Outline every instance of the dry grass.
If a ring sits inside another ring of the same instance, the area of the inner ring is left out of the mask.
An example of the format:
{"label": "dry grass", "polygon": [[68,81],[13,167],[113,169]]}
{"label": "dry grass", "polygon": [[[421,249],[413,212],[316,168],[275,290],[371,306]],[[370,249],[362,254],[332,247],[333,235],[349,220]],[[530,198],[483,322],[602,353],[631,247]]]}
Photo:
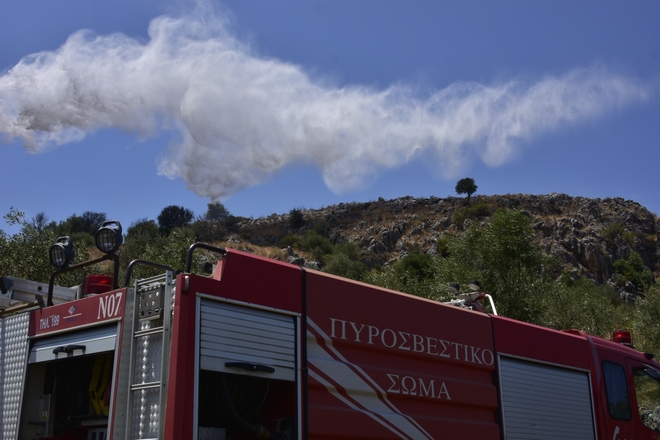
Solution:
{"label": "dry grass", "polygon": [[229,248],[254,254],[260,256],[277,260],[283,261],[284,259],[281,249],[274,247],[262,246],[254,245],[247,241],[234,241],[230,242],[221,242],[215,243],[212,245],[224,248]]}

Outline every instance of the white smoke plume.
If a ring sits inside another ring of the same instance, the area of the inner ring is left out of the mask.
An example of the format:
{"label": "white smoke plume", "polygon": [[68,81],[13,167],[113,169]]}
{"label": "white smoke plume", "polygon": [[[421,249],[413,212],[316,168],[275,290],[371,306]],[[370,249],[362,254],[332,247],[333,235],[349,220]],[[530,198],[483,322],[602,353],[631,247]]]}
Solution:
{"label": "white smoke plume", "polygon": [[279,60],[260,56],[232,35],[229,24],[217,18],[173,17],[162,16],[151,21],[148,41],[144,42],[119,34],[100,36],[84,31],[73,34],[59,50],[29,55],[0,77],[0,131],[7,142],[19,139],[30,152],[82,139],[86,134],[103,127],[114,127],[148,137],[162,130],[178,130],[180,137],[169,149],[158,170],[169,177],[181,177],[198,195],[220,200],[241,189],[261,183],[284,166],[297,163],[314,164],[321,170],[326,184],[337,193],[356,187],[381,171],[406,163],[416,152],[432,158],[447,174],[460,169],[466,159],[476,155],[492,167],[508,160],[523,140],[563,125],[591,118],[633,102],[649,99],[654,92],[636,80],[616,75],[602,68],[574,70],[562,76],[543,78],[534,83],[517,80],[491,86],[474,83],[458,83],[421,97],[411,88],[397,84],[383,90],[357,86],[337,87],[313,80],[301,67]]}

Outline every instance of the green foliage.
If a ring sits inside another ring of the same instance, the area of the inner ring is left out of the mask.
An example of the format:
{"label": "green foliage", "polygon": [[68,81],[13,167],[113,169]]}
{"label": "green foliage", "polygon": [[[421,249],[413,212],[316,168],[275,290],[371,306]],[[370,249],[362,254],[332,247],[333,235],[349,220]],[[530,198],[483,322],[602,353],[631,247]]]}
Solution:
{"label": "green foliage", "polygon": [[551,263],[544,258],[541,251],[533,241],[533,233],[530,218],[516,210],[500,210],[494,214],[489,225],[482,228],[473,223],[459,240],[455,240],[450,248],[454,270],[461,268],[459,276],[475,276],[496,300],[498,309],[504,315],[518,319],[530,321],[537,317],[539,311],[537,298],[551,281],[543,271],[544,267]]}
{"label": "green foliage", "polygon": [[464,178],[459,180],[456,185],[455,189],[456,193],[460,195],[463,194],[467,194],[467,202],[469,205],[471,195],[477,191],[477,186],[473,178]]}
{"label": "green foliage", "polygon": [[[124,243],[120,257],[121,266],[123,272],[131,261],[139,259],[166,265],[176,270],[184,270],[188,248],[195,242],[195,232],[190,228],[173,228],[167,238],[159,234],[154,237],[147,231],[136,233]],[[132,279],[149,277],[163,273],[163,270],[143,265],[139,265],[133,270]],[[202,254],[195,254],[197,262]]]}
{"label": "green foliage", "polygon": [[329,273],[340,276],[357,280],[361,280],[367,272],[367,268],[365,264],[360,261],[360,247],[353,243],[340,243],[334,246],[326,235],[327,225],[324,220],[315,224],[312,230],[307,231],[303,237],[290,233],[280,238],[278,245],[281,247],[288,247],[297,248],[310,253],[313,259],[321,265],[323,271]]}
{"label": "green foliage", "polygon": [[31,219],[30,224],[34,229],[40,232],[45,231],[43,230],[49,229],[54,231],[57,226],[55,222],[49,222],[48,217],[45,212],[40,212]]}
{"label": "green foliage", "polygon": [[[660,292],[653,285],[647,289],[649,293],[635,304],[623,302],[614,288],[606,285],[598,285],[587,279],[574,280],[565,275],[560,283],[556,281],[559,265],[555,260],[544,255],[534,242],[530,218],[516,210],[500,210],[493,215],[489,224],[482,227],[474,223],[459,237],[442,239],[438,246],[441,257],[430,260],[418,254],[412,254],[393,266],[365,275],[364,280],[380,286],[442,301],[453,299],[446,288],[450,282],[457,282],[464,286],[472,279],[479,279],[487,293],[492,295],[500,315],[558,329],[578,329],[606,338],[617,328],[634,328],[640,348],[657,352],[660,348],[660,324],[656,321],[660,310]],[[648,280],[649,274],[643,266],[639,255],[631,256],[618,264],[627,278]]]}
{"label": "green foliage", "polygon": [[193,231],[189,228],[176,228],[171,231],[170,235],[164,244],[164,248],[159,250],[154,248],[153,260],[168,265],[177,270],[184,270],[188,248],[195,243],[195,236]]}
{"label": "green foliage", "polygon": [[321,236],[328,237],[328,229],[329,227],[327,221],[324,219],[322,219],[316,222],[315,222],[311,230]]}
{"label": "green foliage", "polygon": [[289,226],[294,229],[299,229],[305,225],[305,220],[303,212],[302,207],[292,208],[289,212]]}
{"label": "green foliage", "polygon": [[394,265],[394,270],[397,276],[401,279],[403,283],[407,283],[412,280],[420,282],[433,276],[433,260],[431,256],[427,254],[417,253],[413,253],[406,256]]}
{"label": "green foliage", "polygon": [[238,232],[239,228],[240,218],[232,215],[231,215],[224,221],[224,225],[227,232],[234,233]]}
{"label": "green foliage", "polygon": [[236,218],[232,216],[222,203],[217,202],[207,204],[208,208],[205,216],[197,219],[191,225],[197,241],[202,242],[211,243],[221,241],[224,239],[227,232],[230,228],[234,230],[237,223]]}
{"label": "green foliage", "polygon": [[603,234],[604,237],[609,244],[614,245],[616,238],[620,237],[630,245],[634,245],[634,235],[629,231],[625,230],[623,225],[620,223],[613,223],[608,225],[604,231]]}
{"label": "green foliage", "polygon": [[641,256],[636,252],[634,252],[629,255],[614,262],[613,265],[615,273],[622,275],[622,282],[629,281],[633,283],[639,290],[644,290],[650,286],[653,281],[653,277],[649,269],[645,266]]}
{"label": "green foliage", "polygon": [[151,248],[163,248],[166,238],[161,236],[158,231],[158,227],[155,221],[144,218],[132,223],[128,228],[124,243],[121,250],[120,257],[121,266],[125,269],[131,261],[138,259],[148,259],[148,255],[152,253]]}
{"label": "green foliage", "polygon": [[279,247],[284,248],[290,247],[294,248],[299,248],[302,241],[301,237],[295,234],[291,233],[287,233],[279,239],[278,244]]}
{"label": "green foliage", "polygon": [[[406,274],[404,269],[398,268],[396,264],[366,274],[363,279],[366,282],[390,289],[411,294],[422,297],[436,300],[445,301],[449,299],[446,286],[450,283],[443,276],[443,272],[439,263],[445,259],[432,259],[430,267],[422,264],[424,276],[419,277],[415,275],[415,269],[412,268],[417,264],[410,264],[411,273]],[[403,271],[406,276],[401,277],[400,272]]]}
{"label": "green foliage", "polygon": [[[57,269],[51,265],[49,258],[49,249],[55,242],[57,238],[52,228],[40,228],[32,222],[26,220],[23,212],[11,208],[9,213],[3,217],[10,226],[17,225],[21,227],[20,231],[14,235],[0,234],[0,276],[11,276],[41,282],[49,282],[50,277]],[[75,272],[63,274],[57,277],[55,281],[56,285],[71,286],[81,284],[88,273],[100,273],[102,269],[98,266],[94,265]],[[73,264],[90,260],[85,243],[74,240],[75,257]]]}
{"label": "green foliage", "polygon": [[488,204],[482,203],[469,206],[455,213],[454,216],[455,220],[461,225],[466,219],[470,219],[478,221],[490,216],[493,214],[493,210]]}
{"label": "green foliage", "polygon": [[[294,233],[288,233],[280,237],[278,243],[278,247],[285,248],[289,246],[295,249],[301,249],[312,253],[316,260],[323,263],[325,256],[333,253],[334,249],[332,242],[329,240],[327,232],[328,226],[326,220],[319,220],[313,226],[311,230],[306,231],[305,236],[301,236]],[[305,223],[303,218],[302,223],[298,223],[294,229],[298,229]],[[298,216],[298,214],[290,214],[290,226],[294,216]],[[298,211],[300,216],[302,219],[302,211]]]}
{"label": "green foliage", "polygon": [[[168,266],[176,270],[184,270],[188,248],[197,241],[195,227],[183,227],[173,228],[167,236],[161,236],[157,222],[145,218],[132,223],[127,232],[120,256],[122,271],[124,271],[130,262],[137,259],[144,260]],[[137,265],[133,271],[131,279],[149,277],[163,273],[163,270],[143,265]],[[195,259],[198,263],[202,253],[195,253]]]}
{"label": "green foliage", "polygon": [[224,205],[219,202],[216,202],[207,204],[207,211],[205,215],[205,219],[208,220],[222,222],[226,221],[231,215]]}
{"label": "green foliage", "polygon": [[633,342],[636,349],[657,354],[660,353],[660,321],[657,316],[660,316],[660,290],[655,285],[646,291],[644,298],[637,300],[635,307],[635,319],[632,327],[634,332],[633,334],[634,338]]}
{"label": "green foliage", "polygon": [[224,239],[226,231],[221,221],[209,220],[204,218],[200,218],[193,222],[191,226],[195,236],[196,241],[199,242],[212,243],[220,241]]}
{"label": "green foliage", "polygon": [[632,309],[630,305],[623,302],[620,298],[617,291],[610,286],[604,285],[597,285],[592,281],[585,278],[574,280],[564,277],[563,281],[549,285],[543,295],[537,299],[543,303],[543,315],[537,323],[554,329],[579,329],[591,334],[607,338],[615,328],[625,328],[630,321]]}
{"label": "green foliage", "polygon": [[300,244],[301,249],[311,253],[314,259],[322,264],[325,263],[325,256],[333,253],[334,248],[332,243],[328,238],[313,231],[309,231],[303,238]]}
{"label": "green foliage", "polygon": [[343,242],[335,245],[333,251],[334,254],[344,254],[350,259],[354,261],[359,261],[361,254],[361,249],[357,244],[349,242]]}
{"label": "green foliage", "polygon": [[126,241],[130,240],[144,238],[142,237],[149,239],[158,237],[159,233],[158,226],[154,220],[150,220],[146,218],[143,218],[132,223],[127,230],[126,237]]}
{"label": "green foliage", "polygon": [[189,226],[194,217],[194,213],[190,210],[176,205],[170,205],[162,210],[157,219],[158,219],[159,233],[164,236],[168,236],[173,229]]}
{"label": "green foliage", "polygon": [[437,239],[437,248],[439,256],[443,258],[446,258],[450,256],[449,245],[450,247],[450,239],[447,237],[442,237]]}
{"label": "green foliage", "polygon": [[[322,264],[322,271],[445,302],[452,298],[446,286],[455,281],[464,286],[472,279],[479,279],[487,292],[491,294],[501,315],[559,329],[578,328],[606,338],[616,328],[632,328],[636,349],[660,353],[660,290],[653,284],[653,277],[639,254],[633,253],[614,262],[614,269],[622,281],[631,281],[645,294],[633,304],[623,302],[614,288],[599,286],[587,279],[574,280],[565,276],[557,283],[557,263],[543,254],[534,243],[531,219],[517,210],[502,210],[495,212],[487,204],[476,204],[454,214],[459,218],[483,221],[490,216],[490,222],[483,226],[474,221],[460,237],[444,237],[437,240],[438,259],[422,253],[412,253],[393,265],[369,272],[360,259],[362,250],[354,243],[332,244],[328,237],[328,223],[324,220],[317,221],[302,237],[291,233],[280,238],[278,245],[307,251]],[[183,270],[188,247],[196,241],[214,242],[221,235],[236,231],[239,219],[233,216],[219,203],[209,204],[206,215],[193,222],[191,211],[175,206],[164,208],[158,221],[142,219],[131,224],[127,231],[120,258],[123,275],[130,261],[141,258]],[[48,250],[58,236],[71,235],[76,249],[75,263],[89,260],[88,246],[93,246],[92,236],[106,215],[86,211],[82,216],[74,215],[59,224],[49,221],[44,212],[27,221],[23,213],[12,208],[4,219],[11,225],[20,225],[20,232],[13,235],[0,233],[0,274],[46,282],[55,270],[48,260]],[[109,265],[98,265],[58,277],[56,284],[70,286],[82,283],[86,274],[108,272]],[[620,224],[614,222],[602,234],[611,245],[620,237],[632,245],[634,236]],[[290,210],[290,226],[298,230],[306,224],[302,208]],[[137,265],[132,279],[160,274],[163,270]],[[194,269],[216,257],[202,251],[195,253]]]}
{"label": "green foliage", "polygon": [[78,243],[79,249],[81,246],[90,247],[96,247],[95,239],[95,235],[93,236],[86,232],[77,232],[70,235],[71,238],[74,243]]}
{"label": "green foliage", "polygon": [[56,226],[56,232],[59,236],[72,235],[78,233],[86,233],[93,237],[101,226],[107,219],[105,213],[99,213],[90,211],[86,211],[80,216],[74,214]]}
{"label": "green foliage", "polygon": [[327,258],[327,264],[323,267],[324,272],[356,280],[362,280],[367,272],[367,267],[357,259],[354,251],[345,247],[346,252],[340,249],[335,249],[335,253],[331,255]]}

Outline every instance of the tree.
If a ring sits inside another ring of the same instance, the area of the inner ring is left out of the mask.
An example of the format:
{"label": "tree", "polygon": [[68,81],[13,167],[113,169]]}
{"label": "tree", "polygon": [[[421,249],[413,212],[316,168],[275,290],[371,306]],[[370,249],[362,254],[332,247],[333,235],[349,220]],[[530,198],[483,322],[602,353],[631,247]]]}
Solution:
{"label": "tree", "polygon": [[105,220],[106,222],[106,214],[89,211],[86,211],[80,216],[73,214],[64,222],[60,222],[56,229],[56,233],[61,236],[64,235],[72,235],[80,233],[85,233],[94,236]]}
{"label": "tree", "polygon": [[478,187],[475,183],[474,178],[464,178],[458,181],[456,185],[455,190],[457,194],[467,194],[467,202],[469,205],[471,195],[476,192]]}
{"label": "tree", "polygon": [[223,222],[231,215],[230,213],[222,203],[217,202],[207,204],[207,211],[205,217],[206,220],[209,220]]}
{"label": "tree", "polygon": [[[188,249],[195,241],[194,231],[188,227],[173,228],[167,236],[157,235],[153,238],[151,227],[147,222],[139,227],[146,226],[143,230],[132,231],[122,247],[120,258],[121,267],[123,272],[132,260],[139,259],[153,262],[169,266],[176,270],[184,270]],[[132,280],[162,274],[164,270],[144,265],[136,265],[131,275]],[[193,267],[199,268],[199,262],[203,255],[200,251],[193,256]]]}
{"label": "tree", "polygon": [[154,220],[150,220],[145,217],[134,222],[128,227],[126,235],[126,240],[136,239],[144,237],[148,239],[152,239],[157,238],[159,233],[158,226]]}
{"label": "tree", "polygon": [[292,208],[289,212],[289,224],[291,228],[296,229],[300,229],[305,224],[305,220],[303,211],[303,207]]}
{"label": "tree", "polygon": [[171,205],[164,208],[157,217],[159,230],[160,234],[167,237],[173,229],[182,227],[189,226],[194,217],[194,213],[190,210],[176,205]]}
{"label": "tree", "polygon": [[479,279],[484,287],[496,300],[498,312],[508,317],[533,323],[539,316],[540,311],[538,298],[552,280],[549,276],[551,261],[545,258],[540,248],[534,243],[532,223],[529,217],[517,210],[499,210],[492,216],[490,224],[482,227],[474,221],[461,237],[453,241],[450,247],[451,261],[443,262],[445,272],[454,273],[455,280],[465,283],[471,277]]}
{"label": "tree", "polygon": [[196,241],[210,243],[221,241],[224,237],[226,231],[221,221],[213,220],[208,220],[210,219],[200,217],[191,224],[192,229],[194,232]]}
{"label": "tree", "polygon": [[49,222],[49,219],[45,212],[40,212],[31,219],[30,224],[36,231],[41,232],[45,231],[47,227],[48,228],[55,229],[55,222]]}
{"label": "tree", "polygon": [[193,222],[191,226],[195,234],[197,241],[211,243],[223,240],[228,231],[235,232],[238,219],[230,213],[222,203],[217,202],[207,204],[208,208],[204,216],[200,216]]}
{"label": "tree", "polygon": [[[19,232],[12,235],[0,234],[0,276],[11,276],[41,282],[48,282],[52,274],[56,269],[51,264],[49,258],[49,249],[54,244],[57,237],[51,227],[39,228],[42,223],[39,219],[26,220],[24,213],[11,207],[9,213],[3,217],[10,226],[17,225],[21,227]],[[86,274],[103,272],[99,266],[93,265],[80,270],[60,275],[55,281],[57,285],[68,286],[81,284]],[[74,239],[74,245],[75,251],[74,264],[89,260],[86,243]],[[46,215],[44,214],[38,218],[45,219]]]}

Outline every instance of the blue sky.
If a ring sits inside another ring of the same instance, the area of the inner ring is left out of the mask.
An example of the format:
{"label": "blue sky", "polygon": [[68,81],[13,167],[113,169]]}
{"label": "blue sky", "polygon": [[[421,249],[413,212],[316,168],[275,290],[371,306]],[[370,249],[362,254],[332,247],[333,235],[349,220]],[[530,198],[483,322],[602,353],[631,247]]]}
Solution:
{"label": "blue sky", "polygon": [[[656,1],[460,1],[234,1],[216,2],[160,1],[0,0],[0,188],[0,214],[6,214],[12,206],[31,217],[42,211],[57,222],[85,211],[104,212],[127,227],[136,219],[155,219],[163,207],[174,204],[204,215],[208,201],[218,197],[234,215],[261,217],[298,207],[317,208],[343,202],[410,196],[452,196],[457,179],[473,176],[480,194],[548,194],[554,192],[587,197],[624,197],[660,214],[658,165],[660,161],[660,3]],[[0,220],[0,230],[14,232]]]}

